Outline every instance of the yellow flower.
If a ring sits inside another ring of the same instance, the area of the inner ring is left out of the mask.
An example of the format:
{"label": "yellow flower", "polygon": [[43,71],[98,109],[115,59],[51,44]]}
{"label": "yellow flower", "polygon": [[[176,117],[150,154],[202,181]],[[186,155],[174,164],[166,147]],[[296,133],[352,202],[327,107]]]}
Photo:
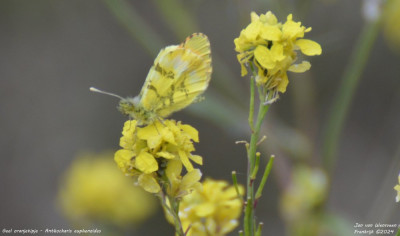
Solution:
{"label": "yellow flower", "polygon": [[318,169],[312,169],[308,167],[304,166],[298,166],[294,171],[291,179],[291,183],[284,193],[281,200],[282,211],[286,219],[290,219],[301,218],[315,207],[324,200],[326,196],[327,186],[327,178],[325,174],[322,170]]}
{"label": "yellow flower", "polygon": [[182,163],[176,160],[172,160],[167,163],[166,174],[169,182],[167,190],[167,194],[174,197],[179,198],[192,192],[196,188],[201,188],[200,179],[202,174],[199,169],[194,169],[193,171],[189,172],[184,176],[181,176],[182,168]]}
{"label": "yellow flower", "polygon": [[301,25],[301,22],[296,22],[292,20],[292,14],[288,15],[287,20],[284,24],[278,22],[274,14],[269,11],[259,16],[253,12],[251,14],[251,23],[245,29],[241,31],[240,36],[234,40],[235,45],[235,49],[238,53],[237,57],[242,69],[242,77],[248,73],[246,67],[250,63],[256,66],[258,70],[256,81],[258,85],[263,86],[267,92],[272,92],[277,96],[278,92],[284,93],[289,82],[286,73],[288,71],[299,73],[307,71],[312,65],[307,61],[295,64],[297,57],[297,51],[300,50],[303,54],[308,56],[319,55],[323,52],[319,44],[311,40],[303,39],[305,33],[311,31],[311,28],[307,28]]}
{"label": "yellow flower", "polygon": [[321,219],[318,210],[318,208],[325,199],[327,194],[327,176],[321,169],[312,169],[306,166],[299,166],[294,169],[291,179],[291,182],[287,189],[285,190],[281,199],[280,209],[283,217],[289,226],[290,235],[314,235],[321,226]]}
{"label": "yellow flower", "polygon": [[[185,230],[190,226],[187,236],[207,236],[209,235],[220,236],[225,235],[233,230],[238,224],[238,219],[242,211],[242,202],[238,197],[234,187],[229,185],[224,181],[217,181],[208,179],[203,182],[202,187],[196,185],[196,190],[190,194],[183,197],[180,206],[179,214],[184,230]],[[239,187],[241,194],[243,194],[243,186]]]}
{"label": "yellow flower", "polygon": [[384,9],[382,16],[383,29],[385,38],[391,47],[399,52],[400,52],[400,24],[399,26],[400,18],[400,0],[390,0],[392,1],[387,1],[387,3]]}
{"label": "yellow flower", "polygon": [[191,173],[194,169],[190,160],[196,163],[202,165],[202,157],[191,153],[195,150],[193,142],[198,142],[198,131],[190,125],[184,125],[179,122],[172,120],[157,121],[143,127],[139,127],[136,120],[130,120],[125,123],[120,141],[120,145],[123,149],[118,150],[115,154],[114,159],[121,170],[127,175],[134,176],[137,182],[147,191],[153,193],[158,193],[161,189],[160,185],[161,177],[166,168],[169,161],[173,160],[177,161],[185,166],[186,170]]}
{"label": "yellow flower", "polygon": [[83,154],[73,161],[70,167],[65,174],[58,196],[58,202],[64,214],[68,218],[75,224],[80,224],[84,227],[96,222],[115,225],[119,227],[128,227],[135,223],[139,223],[150,216],[154,211],[157,204],[153,196],[144,191],[140,188],[133,185],[131,181],[122,174],[115,165],[112,160],[112,153],[92,154]]}
{"label": "yellow flower", "polygon": [[400,200],[400,175],[399,173],[398,180],[399,184],[398,184],[393,188],[397,191],[396,202],[399,202]]}

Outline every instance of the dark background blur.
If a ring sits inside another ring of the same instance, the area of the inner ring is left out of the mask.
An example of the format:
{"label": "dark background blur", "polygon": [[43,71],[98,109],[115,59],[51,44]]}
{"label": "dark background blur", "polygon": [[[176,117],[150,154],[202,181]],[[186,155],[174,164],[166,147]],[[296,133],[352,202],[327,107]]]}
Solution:
{"label": "dark background blur", "polygon": [[[118,101],[113,98],[88,92],[91,85],[124,96],[138,94],[154,59],[128,32],[117,20],[103,1],[88,0],[50,1],[20,1],[2,0],[0,7],[0,228],[68,228],[68,222],[62,217],[55,203],[60,177],[78,152],[85,150],[99,151],[109,149],[117,150],[123,123],[126,119],[115,108]],[[324,54],[309,59],[312,64],[311,72],[300,75],[289,74],[290,83],[286,93],[271,108],[266,121],[267,141],[275,145],[264,156],[275,153],[277,157],[277,166],[265,189],[257,214],[270,235],[282,235],[285,227],[278,213],[279,196],[288,175],[282,167],[300,159],[310,159],[313,166],[321,163],[320,157],[322,132],[342,75],[363,24],[361,1],[333,0],[317,1],[283,1],[286,5],[278,5],[271,1],[194,0],[190,1],[179,1],[199,27],[186,35],[199,30],[209,36],[213,53],[224,65],[230,76],[224,78],[229,86],[221,86],[214,75],[204,101],[172,116],[197,128],[201,134],[196,153],[204,157],[203,176],[229,180],[231,171],[236,169],[243,184],[245,180],[246,154],[243,145],[235,145],[235,141],[248,139],[245,109],[248,101],[248,78],[240,78],[240,66],[236,59],[233,40],[250,21],[250,12],[265,13],[268,9],[275,13],[280,21],[284,21],[289,13],[293,13],[295,20],[313,28],[305,37],[320,42]],[[399,206],[395,204],[393,187],[400,169],[400,124],[400,55],[390,50],[381,34],[376,42],[356,93],[341,137],[337,168],[332,182],[333,186],[329,199],[329,210],[339,215],[351,225],[357,223],[399,223]],[[158,0],[128,2],[162,38],[163,46],[181,43],[185,38],[177,35],[159,12]],[[212,100],[206,98],[210,94],[219,99],[232,114],[226,122],[234,125],[229,128],[199,114],[203,108],[213,107]],[[139,235],[162,235],[169,230],[172,236],[172,228],[163,220],[162,212],[139,230]],[[226,96],[226,89],[239,88],[232,97]]]}

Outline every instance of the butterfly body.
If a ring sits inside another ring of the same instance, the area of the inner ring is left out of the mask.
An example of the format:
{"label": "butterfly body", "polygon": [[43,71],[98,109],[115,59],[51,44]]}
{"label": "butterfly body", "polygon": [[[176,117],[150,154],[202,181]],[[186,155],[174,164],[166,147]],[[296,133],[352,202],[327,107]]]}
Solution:
{"label": "butterfly body", "polygon": [[118,108],[123,114],[128,115],[139,122],[140,125],[149,124],[159,119],[163,119],[171,114],[184,108],[198,99],[198,96],[204,92],[208,86],[211,76],[212,69],[211,64],[211,59],[210,44],[207,37],[204,34],[198,33],[188,37],[185,42],[179,45],[169,46],[161,50],[149,72],[139,95],[133,98],[130,97],[121,99]]}

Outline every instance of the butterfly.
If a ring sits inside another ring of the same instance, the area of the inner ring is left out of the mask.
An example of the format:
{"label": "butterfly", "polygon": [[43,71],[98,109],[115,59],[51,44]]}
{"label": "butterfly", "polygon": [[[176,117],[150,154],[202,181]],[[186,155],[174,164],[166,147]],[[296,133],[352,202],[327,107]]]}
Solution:
{"label": "butterfly", "polygon": [[212,72],[210,43],[206,35],[199,33],[195,33],[188,37],[184,42],[179,45],[168,46],[161,50],[157,56],[152,67],[150,69],[143,86],[139,95],[132,97],[123,98],[117,95],[99,90],[91,86],[90,91],[106,94],[120,98],[118,108],[121,113],[129,116],[137,121],[139,125],[145,125],[150,124],[157,120],[161,120],[169,115],[186,107],[195,101],[199,100],[199,96],[206,90],[210,81]]}

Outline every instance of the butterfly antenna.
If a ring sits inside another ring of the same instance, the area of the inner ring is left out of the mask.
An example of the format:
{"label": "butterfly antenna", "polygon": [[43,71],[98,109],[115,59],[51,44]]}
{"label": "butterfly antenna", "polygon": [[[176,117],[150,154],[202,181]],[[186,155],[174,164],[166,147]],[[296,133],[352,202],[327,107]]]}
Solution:
{"label": "butterfly antenna", "polygon": [[108,95],[119,98],[119,99],[123,100],[125,99],[120,96],[112,93],[111,93],[103,91],[93,87],[90,87],[90,91],[99,93],[103,94]]}

